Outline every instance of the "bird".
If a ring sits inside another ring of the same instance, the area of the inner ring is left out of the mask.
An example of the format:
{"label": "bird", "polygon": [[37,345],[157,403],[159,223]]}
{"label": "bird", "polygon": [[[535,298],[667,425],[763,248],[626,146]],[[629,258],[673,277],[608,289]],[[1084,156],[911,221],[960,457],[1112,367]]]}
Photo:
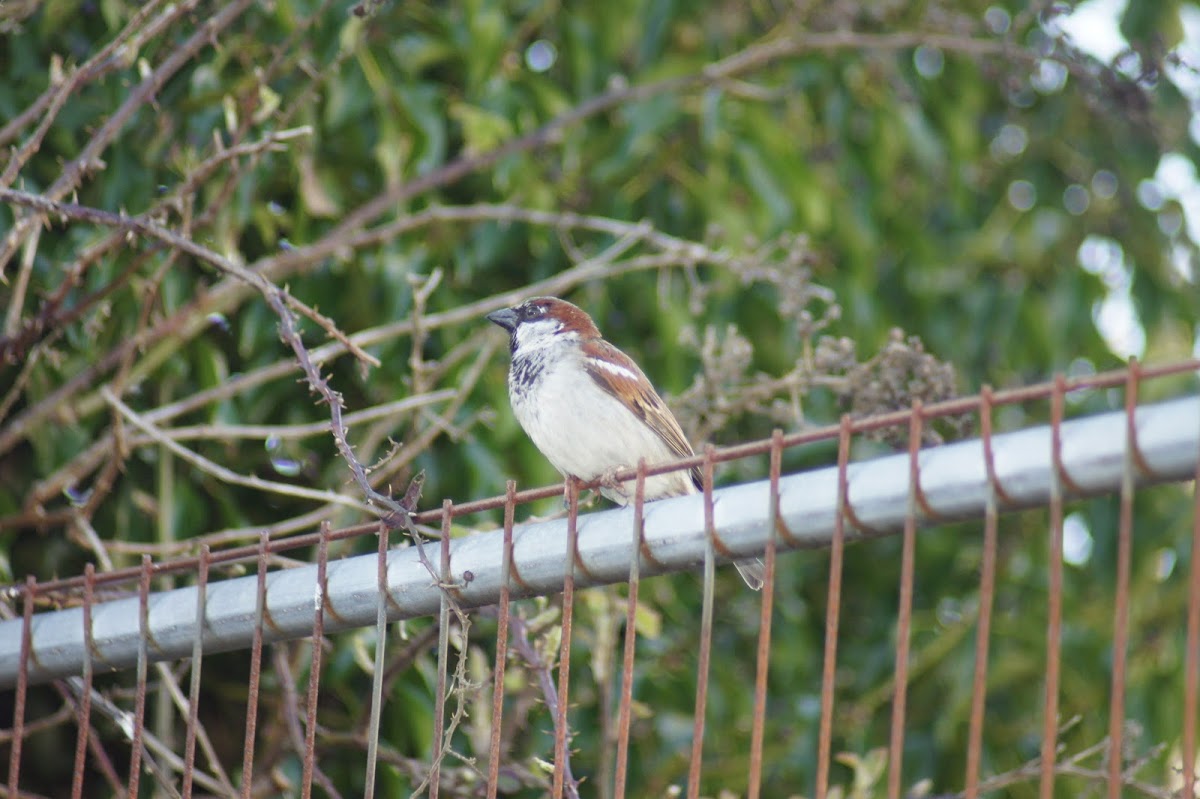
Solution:
{"label": "bird", "polygon": [[[599,481],[600,494],[622,506],[631,503],[634,491],[634,480],[617,481],[614,474],[643,460],[650,466],[695,455],[680,425],[640,368],[629,356],[603,338],[591,317],[576,305],[555,297],[538,297],[486,314],[486,319],[504,329],[510,336],[509,400],[515,417],[537,448],[566,479],[587,483]],[[696,493],[703,490],[699,466],[647,477],[644,496],[647,501]],[[748,586],[758,591],[763,585],[764,566],[756,557],[734,562]]]}

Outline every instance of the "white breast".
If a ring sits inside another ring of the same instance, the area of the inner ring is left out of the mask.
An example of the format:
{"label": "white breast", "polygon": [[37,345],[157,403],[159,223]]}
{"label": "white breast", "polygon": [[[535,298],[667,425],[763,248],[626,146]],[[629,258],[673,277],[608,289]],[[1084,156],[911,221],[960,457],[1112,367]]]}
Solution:
{"label": "white breast", "polygon": [[[537,447],[564,476],[574,476],[587,483],[620,468],[635,467],[640,457],[652,465],[677,458],[659,436],[616,399],[599,387],[583,369],[578,351],[554,347],[520,355],[514,362],[514,374],[523,369],[531,379],[522,385],[510,378],[510,399],[516,418]],[[648,478],[646,488],[646,499],[693,493],[694,489],[686,470]],[[622,504],[631,500],[635,486],[631,479],[620,488],[601,489],[604,495]]]}

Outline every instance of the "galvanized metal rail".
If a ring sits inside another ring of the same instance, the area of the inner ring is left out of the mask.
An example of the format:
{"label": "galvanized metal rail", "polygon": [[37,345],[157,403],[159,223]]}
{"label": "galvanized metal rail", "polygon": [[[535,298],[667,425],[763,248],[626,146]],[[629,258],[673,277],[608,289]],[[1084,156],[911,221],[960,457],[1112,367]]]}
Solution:
{"label": "galvanized metal rail", "polygon": [[[1200,396],[1136,408],[1132,425],[1121,410],[1062,423],[1057,457],[1051,425],[990,437],[995,482],[990,482],[982,438],[924,450],[917,456],[918,491],[910,492],[911,460],[906,453],[848,465],[845,513],[847,540],[901,532],[910,511],[910,497],[916,496],[918,525],[926,527],[946,521],[984,517],[992,485],[1004,511],[1048,504],[1054,485],[1063,485],[1068,497],[1120,491],[1126,463],[1127,432],[1134,431],[1133,465],[1140,484],[1193,479],[1200,456]],[[151,661],[192,657],[199,636],[203,654],[250,647],[258,624],[259,577],[251,576],[208,583],[203,593],[194,587],[149,594],[144,627],[138,597],[98,603],[90,607],[91,635],[85,636],[83,608],[33,614],[29,627],[28,683],[83,673],[90,637],[90,666],[96,673],[133,667],[143,644]],[[311,636],[323,600],[325,633],[373,625],[377,620],[379,558],[368,554],[328,563],[324,598],[316,566],[266,573],[262,626],[265,642]],[[705,560],[706,534],[704,496],[696,495],[649,503],[643,510],[642,576],[694,569]],[[780,478],[776,545],[780,550],[829,546],[839,517],[838,468],[830,467]],[[635,508],[589,513],[578,518],[575,586],[625,582],[631,570]],[[513,532],[511,596],[515,597],[561,592],[569,563],[567,519],[517,525]],[[771,534],[769,480],[716,489],[712,512],[720,550],[729,558],[762,553]],[[452,541],[448,567],[455,597],[464,609],[497,603],[505,571],[501,530]],[[386,553],[387,614],[392,620],[437,614],[443,595],[412,546]],[[21,668],[24,619],[0,621],[0,687],[14,686]],[[426,549],[431,563],[439,560],[436,545]]]}

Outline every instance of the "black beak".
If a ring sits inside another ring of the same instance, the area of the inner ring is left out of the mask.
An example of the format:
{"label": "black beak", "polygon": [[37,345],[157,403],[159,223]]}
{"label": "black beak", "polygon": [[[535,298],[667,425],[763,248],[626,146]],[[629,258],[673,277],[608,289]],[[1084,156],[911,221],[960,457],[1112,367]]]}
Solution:
{"label": "black beak", "polygon": [[519,319],[518,315],[515,310],[508,308],[495,311],[486,315],[486,319],[503,328],[510,333],[514,331],[518,323]]}

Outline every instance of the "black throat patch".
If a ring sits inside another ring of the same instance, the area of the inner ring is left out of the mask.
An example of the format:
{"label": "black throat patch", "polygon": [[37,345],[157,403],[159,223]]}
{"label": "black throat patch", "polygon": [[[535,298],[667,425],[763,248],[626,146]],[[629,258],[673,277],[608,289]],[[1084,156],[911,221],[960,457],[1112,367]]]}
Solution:
{"label": "black throat patch", "polygon": [[509,384],[510,392],[518,396],[526,396],[534,387],[540,379],[546,364],[546,358],[542,352],[524,355],[514,355],[509,377]]}

